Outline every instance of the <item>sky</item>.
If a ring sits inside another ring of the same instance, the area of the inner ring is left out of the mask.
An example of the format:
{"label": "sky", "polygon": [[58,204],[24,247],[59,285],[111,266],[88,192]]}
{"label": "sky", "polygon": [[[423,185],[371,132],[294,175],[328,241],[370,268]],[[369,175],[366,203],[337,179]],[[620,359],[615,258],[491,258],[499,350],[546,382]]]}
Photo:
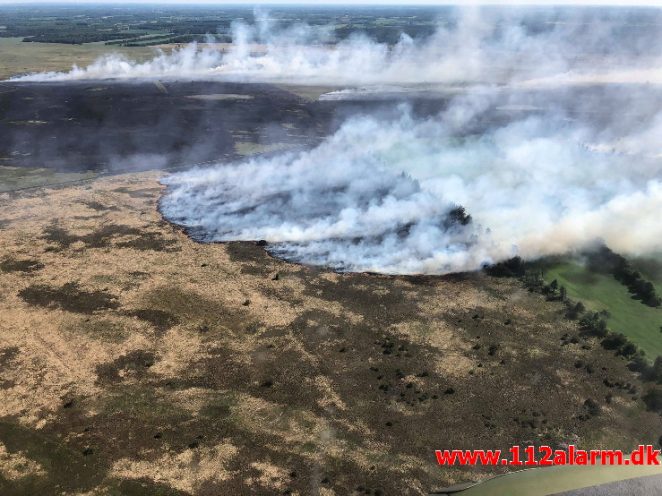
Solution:
{"label": "sky", "polygon": [[490,0],[420,0],[409,2],[390,0],[329,0],[310,2],[305,2],[298,0],[233,0],[229,1],[209,0],[163,0],[159,1],[151,0],[114,0],[110,1],[90,0],[40,0],[34,1],[0,0],[0,4],[11,4],[15,5],[35,3],[72,4],[88,4],[111,3],[136,4],[183,4],[187,5],[196,4],[216,5],[241,4],[251,5],[264,4],[298,4],[305,5],[336,4],[359,5],[373,4],[380,5],[467,5],[487,4],[508,5],[600,5],[623,6],[653,6],[662,7],[662,0],[634,0],[630,1],[616,0]]}

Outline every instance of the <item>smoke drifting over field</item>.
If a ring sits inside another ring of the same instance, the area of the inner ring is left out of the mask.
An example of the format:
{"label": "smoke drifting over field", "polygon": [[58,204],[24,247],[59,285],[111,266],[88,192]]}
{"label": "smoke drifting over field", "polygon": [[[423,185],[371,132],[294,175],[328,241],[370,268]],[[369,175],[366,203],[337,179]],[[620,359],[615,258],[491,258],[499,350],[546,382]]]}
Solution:
{"label": "smoke drifting over field", "polygon": [[[406,37],[391,47],[356,36],[332,46],[321,44],[329,30],[299,25],[280,29],[264,16],[256,26],[235,25],[235,42],[225,54],[210,45],[190,45],[142,64],[111,56],[70,72],[33,75],[22,79],[38,81],[120,78],[219,79],[352,86],[326,95],[330,99],[365,98],[366,94],[425,92],[450,86],[457,95],[442,113],[426,120],[401,107],[394,116],[368,115],[351,118],[334,134],[313,150],[188,171],[164,179],[169,188],[160,205],[164,215],[203,241],[268,240],[271,252],[290,260],[333,267],[341,270],[437,274],[472,269],[516,255],[531,258],[581,249],[602,241],[618,252],[636,254],[662,250],[662,152],[659,139],[662,134],[660,86],[662,82],[662,28],[630,20],[626,11],[586,11],[565,22],[536,18],[535,11],[522,17],[513,11],[468,10],[450,25],[441,24],[433,36],[419,41]],[[603,97],[612,84],[619,84],[618,100]],[[591,87],[580,100],[574,92],[577,86]],[[596,106],[592,96],[600,95],[602,104]],[[506,119],[494,109],[507,110]]]}
{"label": "smoke drifting over field", "polygon": [[[662,150],[656,137],[662,136],[660,96],[648,86],[630,83],[655,81],[660,65],[646,66],[658,57],[660,29],[641,29],[637,38],[625,24],[599,16],[538,31],[526,30],[524,20],[465,15],[454,30],[440,29],[434,37],[420,44],[405,39],[391,50],[360,38],[343,43],[333,53],[319,47],[300,52],[295,42],[279,51],[268,45],[265,54],[253,59],[246,54],[225,58],[218,71],[277,79],[289,73],[292,80],[368,83],[448,82],[509,83],[505,92],[484,84],[467,86],[442,114],[427,120],[416,119],[404,108],[399,119],[368,116],[351,119],[334,135],[312,151],[179,174],[166,179],[169,189],[161,207],[165,215],[206,241],[268,239],[272,253],[288,259],[349,270],[437,274],[471,269],[516,255],[528,258],[577,250],[602,242],[625,254],[662,250],[662,224],[658,217],[662,204]],[[625,82],[626,99],[608,101],[612,106],[591,107],[587,97],[575,102],[570,92],[561,105],[540,95],[530,100],[512,87],[547,87],[588,82],[601,84]],[[383,86],[337,91],[327,98],[341,98],[385,92]],[[510,120],[494,120],[494,108],[499,106],[515,108]],[[468,224],[456,216],[459,204],[473,217]],[[568,115],[568,109],[585,107],[578,118]],[[615,67],[608,75],[597,62]],[[388,91],[409,91],[396,86]]]}
{"label": "smoke drifting over field", "polygon": [[662,82],[662,71],[658,70],[662,54],[662,31],[659,26],[641,24],[642,15],[628,25],[626,11],[578,11],[576,18],[558,17],[552,14],[542,20],[536,17],[536,11],[525,13],[515,10],[464,9],[441,21],[434,35],[416,40],[404,35],[394,47],[376,42],[357,34],[330,46],[332,26],[280,25],[264,13],[256,13],[256,25],[237,23],[233,26],[233,42],[224,53],[214,44],[191,44],[168,53],[160,52],[150,61],[139,63],[117,55],[107,55],[85,68],[73,67],[70,72],[32,74],[17,79],[29,81],[58,81],[118,78],[152,78],[192,80],[218,79],[222,80],[327,84],[335,85],[436,83],[445,84],[472,82],[498,84],[510,83],[537,84],[586,83],[599,79],[610,82],[654,81]]}
{"label": "smoke drifting over field", "polygon": [[[619,252],[638,253],[662,249],[662,223],[658,220],[662,205],[662,161],[654,156],[661,151],[643,135],[625,137],[620,154],[612,152],[613,143],[601,143],[595,130],[571,126],[552,115],[526,118],[490,130],[481,136],[463,135],[463,129],[482,114],[475,99],[463,97],[437,118],[417,121],[405,111],[401,118],[389,122],[373,117],[351,119],[333,136],[312,151],[181,173],[164,180],[170,188],[161,205],[165,217],[190,228],[194,236],[207,241],[268,239],[273,253],[291,260],[330,266],[343,270],[437,274],[478,268],[483,264],[518,255],[528,258],[580,249],[602,241]],[[474,219],[465,225],[457,219],[456,206],[463,205]]]}

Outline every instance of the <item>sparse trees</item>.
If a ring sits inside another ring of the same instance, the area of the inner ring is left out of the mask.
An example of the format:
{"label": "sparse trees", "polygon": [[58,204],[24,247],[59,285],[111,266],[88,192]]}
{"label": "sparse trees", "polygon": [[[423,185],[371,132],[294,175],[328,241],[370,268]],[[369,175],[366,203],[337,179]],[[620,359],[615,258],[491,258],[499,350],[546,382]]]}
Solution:
{"label": "sparse trees", "polygon": [[485,267],[485,271],[490,275],[496,277],[521,277],[526,275],[526,266],[522,259],[516,256],[508,260]]}
{"label": "sparse trees", "polygon": [[582,302],[578,302],[574,303],[570,301],[567,301],[567,305],[566,318],[571,320],[575,320],[579,318],[583,315],[586,310],[584,305]]}
{"label": "sparse trees", "polygon": [[626,258],[613,252],[608,247],[604,247],[595,253],[589,255],[589,266],[592,270],[611,273],[619,282],[627,287],[634,299],[637,299],[648,306],[655,307],[662,305],[662,298],[656,293],[654,285],[649,281],[645,280],[640,272],[634,269],[627,260]]}
{"label": "sparse trees", "polygon": [[591,335],[599,337],[605,337],[607,334],[607,323],[598,312],[589,312],[583,316],[580,320],[580,326],[584,332]]}

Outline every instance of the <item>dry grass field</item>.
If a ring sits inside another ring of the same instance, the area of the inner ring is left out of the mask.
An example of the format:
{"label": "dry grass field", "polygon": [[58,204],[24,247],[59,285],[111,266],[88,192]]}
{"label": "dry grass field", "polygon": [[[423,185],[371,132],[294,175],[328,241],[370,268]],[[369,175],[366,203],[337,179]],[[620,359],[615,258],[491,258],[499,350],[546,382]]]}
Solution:
{"label": "dry grass field", "polygon": [[[162,219],[158,211],[159,173],[151,172],[102,178],[63,187],[0,194],[0,493],[6,495],[40,494],[165,495],[262,494],[421,494],[451,483],[483,478],[501,469],[480,468],[452,469],[436,467],[433,450],[448,448],[506,448],[513,444],[548,444],[558,448],[572,442],[586,448],[629,448],[640,443],[656,443],[662,431],[659,416],[646,411],[640,398],[642,386],[623,361],[591,340],[580,337],[575,324],[562,318],[562,305],[524,290],[517,281],[470,274],[441,277],[391,277],[367,274],[341,274],[274,260],[256,243],[198,244]],[[586,407],[589,398],[599,407]]]}
{"label": "dry grass field", "polygon": [[109,53],[120,53],[136,60],[144,60],[150,58],[154,52],[152,48],[142,47],[110,47],[102,43],[87,43],[80,45],[65,45],[54,43],[44,43],[22,42],[22,38],[0,38],[0,76],[0,80],[7,79],[13,76],[36,72],[59,71],[68,71],[74,63],[79,66],[88,65],[102,55]]}

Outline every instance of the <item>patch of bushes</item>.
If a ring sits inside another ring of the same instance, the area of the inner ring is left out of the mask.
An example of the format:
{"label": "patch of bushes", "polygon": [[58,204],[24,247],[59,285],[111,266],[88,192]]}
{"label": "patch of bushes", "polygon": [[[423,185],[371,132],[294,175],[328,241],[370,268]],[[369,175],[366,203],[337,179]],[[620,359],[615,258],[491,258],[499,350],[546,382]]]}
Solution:
{"label": "patch of bushes", "polygon": [[508,260],[494,264],[485,266],[484,269],[486,273],[494,277],[523,277],[526,273],[526,263],[519,257],[515,257]]}
{"label": "patch of bushes", "polygon": [[447,215],[450,222],[454,225],[459,224],[465,226],[472,222],[472,217],[466,212],[465,208],[461,206],[457,206],[449,211]]}
{"label": "patch of bushes", "polygon": [[547,296],[548,301],[567,301],[567,291],[565,287],[558,284],[558,282],[555,278],[551,283],[547,285],[543,285],[540,290],[543,294]]}
{"label": "patch of bushes", "polygon": [[[662,384],[662,356],[658,356],[652,366],[642,351],[623,334],[609,331],[607,321],[609,315],[608,311],[594,312],[588,311],[582,302],[575,302],[568,298],[566,289],[555,280],[545,285],[542,271],[525,262],[519,256],[484,268],[485,273],[495,277],[518,277],[528,290],[545,295],[549,301],[562,301],[566,306],[565,318],[572,320],[577,320],[583,335],[599,338],[602,347],[629,360],[628,369],[638,373],[643,381]],[[604,271],[606,267],[620,282],[627,285],[634,297],[651,306],[660,305],[660,298],[655,294],[651,284],[641,278],[641,275],[630,267],[626,259],[605,247],[591,256],[589,268],[594,271]],[[662,414],[662,388],[654,386],[643,398],[648,409]],[[562,340],[563,344],[575,343],[579,340],[566,335]],[[591,402],[584,405],[589,411],[587,416],[591,416],[594,409]]]}
{"label": "patch of bushes", "polygon": [[599,404],[594,400],[590,398],[584,401],[584,408],[585,408],[589,416],[594,417],[600,415],[601,411],[601,408]]}
{"label": "patch of bushes", "polygon": [[654,285],[649,281],[645,280],[641,274],[630,265],[626,258],[613,252],[608,248],[604,246],[595,252],[588,255],[589,268],[596,272],[607,272],[612,274],[616,280],[627,287],[633,298],[638,300],[647,305],[653,307],[659,307],[662,303],[662,298],[656,293]]}
{"label": "patch of bushes", "polygon": [[647,392],[642,398],[648,409],[662,415],[662,387],[654,387]]}
{"label": "patch of bushes", "polygon": [[582,302],[573,302],[567,301],[566,304],[567,309],[565,315],[566,318],[570,320],[577,320],[586,312],[586,308]]}
{"label": "patch of bushes", "polygon": [[579,323],[580,327],[583,332],[589,335],[601,338],[606,337],[608,332],[607,323],[603,313],[595,312],[587,312],[580,318]]}
{"label": "patch of bushes", "polygon": [[641,352],[635,355],[629,365],[630,370],[639,373],[643,380],[651,382],[655,382],[658,384],[662,384],[662,356],[658,356],[655,360],[652,365],[648,361],[643,353]]}
{"label": "patch of bushes", "polygon": [[601,341],[602,347],[608,350],[614,350],[618,356],[619,355],[629,358],[633,358],[637,353],[637,348],[633,343],[628,340],[626,336],[620,333],[608,333],[606,337]]}
{"label": "patch of bushes", "polygon": [[119,308],[119,304],[115,296],[104,291],[86,291],[80,288],[77,282],[69,282],[60,287],[36,284],[20,290],[18,294],[26,303],[37,306],[51,308],[59,308],[66,311],[88,314],[92,314],[96,311]]}

